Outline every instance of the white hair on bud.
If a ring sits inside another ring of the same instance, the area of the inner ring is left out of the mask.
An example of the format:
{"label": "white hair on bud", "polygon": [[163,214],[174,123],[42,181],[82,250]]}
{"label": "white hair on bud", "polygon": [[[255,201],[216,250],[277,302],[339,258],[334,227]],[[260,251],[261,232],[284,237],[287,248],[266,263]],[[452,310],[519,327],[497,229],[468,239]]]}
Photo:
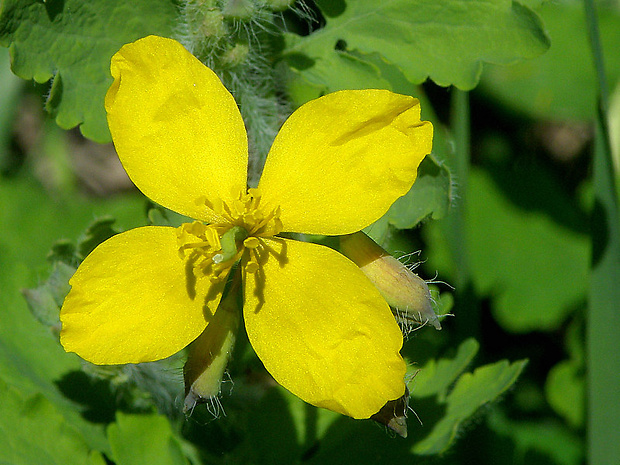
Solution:
{"label": "white hair on bud", "polygon": [[[417,375],[422,369],[417,369],[411,372],[407,372],[405,378],[405,382],[407,389],[409,393],[413,392],[413,387],[409,387],[414,381]],[[405,413],[405,417],[407,417],[407,411],[411,411],[418,421],[421,426],[423,426],[423,422],[415,410],[410,406],[409,401],[410,395],[407,399]]]}

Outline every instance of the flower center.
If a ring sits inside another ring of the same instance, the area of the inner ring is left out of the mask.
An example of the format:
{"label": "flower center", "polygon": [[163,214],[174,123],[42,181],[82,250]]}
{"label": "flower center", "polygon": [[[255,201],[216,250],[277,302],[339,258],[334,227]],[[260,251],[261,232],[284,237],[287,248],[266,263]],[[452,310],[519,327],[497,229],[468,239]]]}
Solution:
{"label": "flower center", "polygon": [[207,276],[214,282],[220,281],[226,278],[228,271],[242,256],[247,249],[250,255],[245,268],[247,272],[254,272],[259,268],[256,249],[263,244],[261,238],[276,235],[282,231],[282,224],[279,218],[280,207],[267,211],[260,208],[260,192],[256,189],[236,189],[233,202],[228,203],[218,199],[212,203],[205,198],[198,199],[197,203],[202,203],[222,220],[209,225],[197,221],[183,224],[176,230],[180,258],[187,259],[198,275]]}

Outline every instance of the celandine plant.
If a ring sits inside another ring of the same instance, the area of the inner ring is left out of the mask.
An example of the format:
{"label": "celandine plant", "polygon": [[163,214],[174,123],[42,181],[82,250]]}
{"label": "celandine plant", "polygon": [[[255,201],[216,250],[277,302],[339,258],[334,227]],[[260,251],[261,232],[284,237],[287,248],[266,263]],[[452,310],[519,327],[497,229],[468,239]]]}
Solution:
{"label": "celandine plant", "polygon": [[[418,99],[382,90],[340,91],[304,104],[284,123],[271,148],[257,189],[247,189],[248,152],[246,130],[235,101],[214,73],[174,40],[150,36],[123,47],[112,59],[111,69],[114,81],[105,98],[109,127],[122,164],[137,187],[153,201],[196,220],[176,228],[147,226],[120,233],[100,245],[84,260],[70,282],[72,288],[63,305],[61,341],[64,348],[96,364],[123,364],[158,360],[170,356],[198,339],[194,347],[206,349],[205,360],[219,350],[228,353],[239,318],[234,296],[238,288],[242,295],[244,324],[253,349],[276,381],[306,402],[357,418],[368,418],[405,393],[405,363],[400,354],[403,335],[384,298],[355,263],[328,247],[284,238],[281,233],[343,235],[355,233],[380,218],[396,199],[408,192],[416,178],[418,165],[432,149],[432,124],[421,121]],[[205,367],[190,375],[190,386],[204,372]],[[203,397],[198,391],[189,400]]]}
{"label": "celandine plant", "polygon": [[[98,218],[75,243],[61,238],[50,251],[50,278],[23,292],[35,318],[59,335],[59,309],[70,289],[69,280],[84,259],[63,310],[63,344],[97,366],[62,352],[32,322],[16,295],[41,275],[44,249],[60,236],[74,237],[100,207],[126,225],[143,221],[144,198],[132,195],[85,203],[73,186],[71,168],[98,181],[114,171],[96,174],[81,167],[100,157],[47,123],[40,144],[24,144],[24,153],[10,153],[10,120],[23,89],[3,77],[0,91],[4,170],[0,185],[0,224],[7,226],[0,239],[0,427],[12,433],[0,447],[0,463],[290,463],[405,463],[446,452],[463,434],[461,426],[483,405],[488,415],[450,454],[484,459],[502,443],[502,457],[520,456],[524,437],[540,431],[527,447],[560,463],[583,462],[577,434],[584,430],[583,375],[586,358],[608,368],[607,349],[583,358],[583,320],[575,305],[586,300],[587,252],[580,217],[566,223],[556,209],[582,205],[536,163],[532,169],[513,170],[525,145],[511,124],[492,124],[469,110],[468,94],[484,76],[484,101],[504,116],[514,111],[552,120],[572,106],[576,116],[595,104],[580,78],[561,89],[548,76],[567,75],[559,56],[591,58],[573,46],[583,15],[578,5],[554,2],[373,0],[106,0],[1,0],[0,7],[0,57],[20,77],[38,82],[48,112],[64,130],[78,126],[84,136],[101,143],[112,141],[103,100],[107,91],[111,130],[123,163],[137,186],[153,200],[193,219],[150,208],[149,226],[115,236],[112,217]],[[505,397],[509,407],[488,407],[516,383],[527,362],[502,359],[507,354],[528,354],[527,349],[497,344],[497,331],[484,331],[490,318],[509,333],[566,329],[566,356],[547,373],[529,371],[526,391],[547,399],[536,423],[522,393]],[[441,313],[456,313],[459,323],[440,333],[420,330],[401,348],[403,335],[423,324],[441,326],[429,303],[429,288],[403,264],[416,248],[424,248],[425,269],[457,284],[453,305],[452,294],[430,287]],[[277,384],[258,364],[252,345],[276,380],[306,401],[359,418],[370,416],[403,436],[409,394],[402,380],[406,361],[412,406],[422,422],[407,441],[394,441],[371,426],[307,404]],[[204,400],[216,408],[225,369],[236,384],[224,404],[228,419],[213,422],[201,407],[191,419],[183,419],[181,369],[185,378],[185,410]],[[387,89],[419,98],[435,134],[430,155],[430,126],[419,122],[416,100],[379,90],[332,93],[344,89]],[[553,55],[512,70],[501,66],[541,56],[549,47],[548,28],[556,40]],[[297,231],[331,234],[323,243],[340,246],[340,252],[291,239],[316,240]],[[547,279],[532,279],[530,257],[533,249],[551,268],[537,270]],[[260,178],[270,146],[292,108],[325,94],[302,108],[283,127]],[[601,418],[590,437],[606,442],[610,415]],[[115,80],[109,75],[110,59],[124,45],[151,35],[176,39],[179,43],[150,37],[127,47],[114,59]],[[478,164],[470,166],[470,125],[475,127]],[[607,341],[610,325],[589,325],[597,341]],[[365,231],[401,259],[394,259],[358,230],[374,221]],[[615,262],[601,259],[599,277],[612,276]],[[54,194],[38,189],[31,179],[42,173]],[[17,127],[29,142],[37,139],[20,116]],[[608,372],[600,371],[600,386],[617,387]],[[614,287],[601,279],[595,297]],[[69,211],[72,221],[58,222],[57,216]],[[555,260],[558,240],[565,260]],[[481,347],[485,364],[473,362]],[[217,73],[218,80],[187,52]],[[434,86],[452,86],[446,94]]]}

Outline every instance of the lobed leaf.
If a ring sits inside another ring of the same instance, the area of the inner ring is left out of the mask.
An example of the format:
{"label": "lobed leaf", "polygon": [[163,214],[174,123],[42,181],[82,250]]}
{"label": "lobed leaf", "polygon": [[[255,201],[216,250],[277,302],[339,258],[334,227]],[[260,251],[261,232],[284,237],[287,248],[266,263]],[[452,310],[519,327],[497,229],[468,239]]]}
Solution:
{"label": "lobed leaf", "polygon": [[396,200],[385,215],[390,223],[398,229],[406,229],[413,228],[419,223],[428,218],[438,219],[443,217],[448,211],[450,204],[451,175],[445,164],[436,161],[432,156],[427,156],[421,164],[418,170],[418,177],[408,193]]}
{"label": "lobed leaf", "polygon": [[412,398],[421,398],[426,396],[437,395],[440,401],[444,401],[450,387],[454,382],[463,372],[471,362],[478,351],[479,345],[475,339],[468,339],[459,345],[457,352],[453,358],[430,359],[429,362],[422,366],[415,378],[414,387],[411,392]]}
{"label": "lobed leaf", "polygon": [[425,438],[413,446],[412,452],[422,455],[436,454],[444,451],[454,441],[459,427],[462,422],[473,414],[483,405],[494,400],[514,384],[527,362],[521,361],[511,363],[505,360],[493,364],[485,365],[476,369],[473,373],[464,373],[458,380],[452,390],[445,399],[446,409],[444,416],[435,424],[431,433]]}
{"label": "lobed leaf", "polygon": [[26,289],[21,292],[25,298],[32,313],[38,321],[49,327],[53,327],[58,333],[60,330],[60,325],[59,313],[63,302],[70,289],[69,280],[75,272],[76,268],[61,261],[57,261],[53,266],[49,279],[37,287],[32,289]]}
{"label": "lobed leaf", "polygon": [[52,84],[46,105],[47,110],[54,116],[59,126],[68,129],[78,125],[85,136],[99,142],[109,142],[110,138],[103,103],[104,96],[112,80],[109,70],[111,56],[124,44],[150,34],[170,36],[173,30],[173,22],[177,14],[176,3],[172,0],[138,0],[132,1],[112,0],[104,2],[85,2],[77,0],[3,0],[0,9],[0,44],[10,48],[13,73],[25,79],[33,79],[41,84],[52,79]]}
{"label": "lobed leaf", "polygon": [[[597,106],[596,76],[592,61],[592,55],[588,44],[583,4],[577,2],[545,2],[539,10],[551,40],[551,46],[547,54],[509,67],[489,66],[483,75],[480,88],[490,96],[507,106],[535,118],[558,120],[589,120],[594,117]],[[606,60],[607,76],[610,85],[616,85],[620,79],[620,54],[614,53],[620,40],[620,16],[616,9],[606,9],[600,17],[601,38]],[[601,3],[601,9],[606,7]]]}
{"label": "lobed leaf", "polygon": [[348,2],[341,11],[335,11],[332,4],[320,2],[327,20],[325,27],[303,38],[287,35],[285,55],[289,57],[289,64],[309,82],[320,87],[325,82],[341,82],[345,85],[354,86],[360,75],[382,79],[370,62],[363,59],[364,54],[378,53],[389,63],[396,65],[411,83],[420,83],[429,78],[443,86],[454,85],[464,90],[472,89],[478,83],[484,63],[508,64],[540,55],[549,47],[549,41],[538,16],[526,6],[512,0],[448,0],[440,2],[432,0],[394,0],[378,3],[372,0],[357,0]]}

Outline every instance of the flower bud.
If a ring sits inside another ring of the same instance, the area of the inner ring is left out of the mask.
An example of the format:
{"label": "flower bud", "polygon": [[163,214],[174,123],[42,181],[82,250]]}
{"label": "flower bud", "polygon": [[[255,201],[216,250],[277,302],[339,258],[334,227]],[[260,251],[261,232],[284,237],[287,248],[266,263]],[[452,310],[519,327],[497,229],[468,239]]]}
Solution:
{"label": "flower bud", "polygon": [[215,314],[202,334],[190,345],[188,358],[184,367],[185,393],[184,412],[191,411],[197,403],[210,403],[214,414],[219,410],[218,397],[221,391],[221,385],[225,370],[233,350],[240,317],[240,310],[237,300],[236,286],[232,286],[228,294],[220,303]]}
{"label": "flower bud", "polygon": [[412,323],[423,324],[429,323],[439,330],[442,326],[432,308],[430,292],[426,283],[406,266],[388,253],[363,232],[359,232],[340,237],[341,252],[358,265],[363,273],[368,277],[391,307],[400,325],[408,326]]}
{"label": "flower bud", "polygon": [[218,40],[224,38],[228,33],[227,27],[224,21],[224,16],[222,12],[215,8],[211,8],[203,13],[203,17],[202,24],[199,31],[204,35],[205,38]]}
{"label": "flower bud", "polygon": [[408,388],[405,388],[405,393],[399,398],[388,402],[383,406],[379,412],[371,416],[371,419],[385,426],[396,433],[403,438],[407,438],[407,412],[409,397],[410,394]]}
{"label": "flower bud", "polygon": [[249,21],[256,12],[256,6],[253,1],[249,0],[226,0],[223,7],[222,11],[226,19],[245,21]]}
{"label": "flower bud", "polygon": [[246,44],[237,43],[233,46],[229,47],[222,55],[221,59],[222,65],[229,68],[241,65],[248,57],[250,52],[250,47]]}

